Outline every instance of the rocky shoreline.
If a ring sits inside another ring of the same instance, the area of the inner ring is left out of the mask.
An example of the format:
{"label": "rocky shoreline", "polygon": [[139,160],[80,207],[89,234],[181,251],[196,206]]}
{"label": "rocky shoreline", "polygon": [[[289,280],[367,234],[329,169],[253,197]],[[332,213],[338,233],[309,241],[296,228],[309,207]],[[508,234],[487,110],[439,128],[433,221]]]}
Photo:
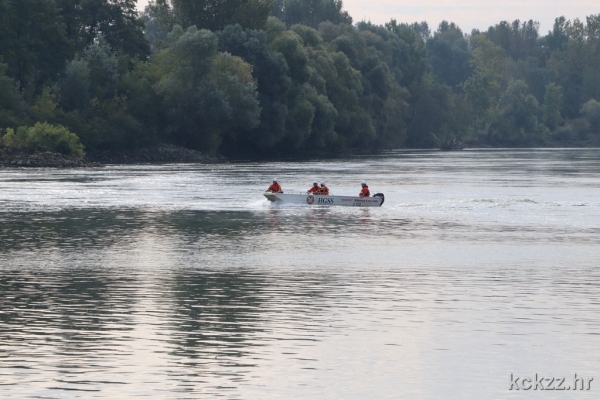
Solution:
{"label": "rocky shoreline", "polygon": [[177,163],[217,163],[226,162],[226,158],[209,156],[201,152],[170,145],[161,145],[155,147],[145,148],[132,151],[110,152],[96,152],[87,154],[83,159],[79,159],[63,155],[58,153],[46,152],[32,154],[14,153],[0,153],[0,167],[11,168],[70,168],[99,167],[112,164],[154,164]]}
{"label": "rocky shoreline", "polygon": [[41,152],[43,153],[27,154],[18,153],[6,154],[7,153],[0,154],[0,167],[15,168],[43,168],[45,167],[60,168],[99,167],[103,165],[95,162],[91,162],[85,159],[80,159],[66,156],[59,153],[47,152]]}

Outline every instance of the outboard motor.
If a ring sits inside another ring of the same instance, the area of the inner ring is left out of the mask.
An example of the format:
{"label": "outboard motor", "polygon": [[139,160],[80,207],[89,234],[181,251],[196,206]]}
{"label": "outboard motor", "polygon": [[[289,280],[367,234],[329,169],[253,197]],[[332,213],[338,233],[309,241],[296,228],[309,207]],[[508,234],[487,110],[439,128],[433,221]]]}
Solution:
{"label": "outboard motor", "polygon": [[374,197],[380,197],[382,200],[381,204],[380,205],[380,206],[383,205],[383,204],[385,200],[384,194],[382,193],[377,193],[372,196]]}

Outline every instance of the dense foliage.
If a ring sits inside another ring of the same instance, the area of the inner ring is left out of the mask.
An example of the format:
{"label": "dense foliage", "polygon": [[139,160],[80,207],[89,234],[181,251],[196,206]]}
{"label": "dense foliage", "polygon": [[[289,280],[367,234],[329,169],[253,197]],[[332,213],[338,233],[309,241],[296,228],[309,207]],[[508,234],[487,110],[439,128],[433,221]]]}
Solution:
{"label": "dense foliage", "polygon": [[21,126],[16,131],[11,128],[6,128],[6,133],[2,138],[3,144],[7,149],[31,153],[43,151],[55,152],[80,158],[84,155],[84,149],[77,136],[66,128],[62,126],[56,126],[46,123],[37,123],[32,127]]}
{"label": "dense foliage", "polygon": [[406,24],[392,20],[383,26],[362,22],[354,24],[340,0],[154,0],[142,15],[137,14],[134,0],[0,0],[0,132],[11,132],[2,143],[16,148],[17,139],[53,126],[79,138],[88,151],[131,149],[164,142],[210,152],[244,157],[367,151],[398,147],[433,147],[461,141],[477,145],[521,146],[598,144],[600,140],[600,14],[588,16],[585,21],[557,18],[552,30],[543,36],[536,21],[501,22],[485,31],[462,32],[456,24],[444,20],[433,33],[425,22]]}

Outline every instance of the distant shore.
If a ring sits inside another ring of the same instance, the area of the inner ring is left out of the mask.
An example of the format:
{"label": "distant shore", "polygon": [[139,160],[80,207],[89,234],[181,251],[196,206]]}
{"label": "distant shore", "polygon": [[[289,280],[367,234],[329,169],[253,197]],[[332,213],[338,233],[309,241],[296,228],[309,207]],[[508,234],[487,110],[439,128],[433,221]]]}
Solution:
{"label": "distant shore", "polygon": [[[124,164],[156,165],[165,164],[188,163],[208,163],[206,164],[229,162],[228,158],[221,156],[212,156],[201,152],[167,144],[162,144],[157,146],[128,151],[106,151],[89,153],[83,158],[79,159],[52,152],[43,152],[31,154],[17,153],[0,153],[0,168],[96,168],[107,165]],[[511,146],[507,145],[499,146],[494,146],[482,144],[467,144],[463,147],[454,149],[440,148],[405,149],[403,150],[458,151],[473,149],[536,149],[545,148],[549,149],[558,148],[593,148],[600,147],[600,143],[578,142],[570,142],[566,143],[553,143],[542,146]],[[288,161],[324,158],[330,159],[334,158],[363,155],[376,154],[381,152],[345,152],[341,154],[299,154],[295,156],[288,156],[252,159],[256,161]],[[242,159],[234,158],[234,160],[242,161]],[[244,162],[251,159],[243,159]]]}
{"label": "distant shore", "polygon": [[211,156],[200,152],[171,145],[160,145],[158,146],[129,151],[110,152],[106,151],[90,153],[83,158],[79,159],[52,152],[42,152],[33,154],[13,153],[0,153],[0,168],[20,168],[25,167],[40,168],[71,168],[100,167],[113,164],[153,164],[176,163],[216,163],[227,162],[226,158],[219,156]]}

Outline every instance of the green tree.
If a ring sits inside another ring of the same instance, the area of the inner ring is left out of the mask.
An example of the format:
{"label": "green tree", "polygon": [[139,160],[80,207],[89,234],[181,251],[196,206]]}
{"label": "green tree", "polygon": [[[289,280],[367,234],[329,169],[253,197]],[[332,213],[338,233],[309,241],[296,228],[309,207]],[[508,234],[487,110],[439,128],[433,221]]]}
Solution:
{"label": "green tree", "polygon": [[58,85],[54,85],[50,86],[47,86],[42,89],[42,93],[37,97],[35,102],[29,110],[29,113],[33,120],[43,122],[52,123],[56,119],[59,100]]}
{"label": "green tree", "polygon": [[76,134],[72,133],[65,127],[58,125],[53,125],[46,123],[36,123],[33,127],[21,126],[16,131],[12,128],[8,128],[3,138],[3,142],[6,148],[11,150],[32,153],[42,151],[47,151],[56,152],[81,158],[84,154],[84,148]]}
{"label": "green tree", "polygon": [[418,86],[413,87],[413,95],[417,98],[410,110],[410,118],[408,122],[407,145],[414,147],[449,146],[458,140],[462,139],[468,128],[468,118],[464,115],[469,113],[463,107],[458,95],[452,91],[450,87],[441,83],[431,74],[426,74]]}
{"label": "green tree", "polygon": [[237,135],[237,141],[224,143],[224,151],[235,156],[234,152],[245,155],[249,152],[259,153],[272,148],[280,143],[286,135],[285,123],[287,115],[288,94],[291,84],[287,62],[283,54],[275,51],[269,45],[266,32],[242,28],[239,24],[227,26],[222,32],[218,33],[220,51],[227,52],[240,57],[253,66],[252,73],[258,88],[258,99],[262,109],[260,117],[260,125],[242,135]]}
{"label": "green tree", "polygon": [[[549,51],[552,52],[564,49],[569,40],[568,35],[566,31],[566,26],[570,25],[570,21],[567,21],[565,17],[562,16],[555,19],[552,31],[549,31],[547,35],[544,37],[542,42]],[[550,57],[546,54],[546,58]]]}
{"label": "green tree", "polygon": [[85,60],[80,58],[76,58],[68,63],[66,69],[64,78],[61,82],[61,96],[60,101],[62,108],[66,111],[72,111],[79,108],[87,108],[90,100],[90,90],[91,84],[89,63]]}
{"label": "green tree", "polygon": [[206,30],[199,30],[193,26],[184,31],[177,25],[169,37],[170,45],[156,55],[155,64],[156,71],[161,77],[155,86],[157,91],[163,98],[163,106],[168,110],[169,122],[168,129],[174,140],[180,144],[213,152],[217,151],[225,135],[237,129],[249,130],[257,126],[260,112],[255,85],[251,71],[251,66],[238,57],[218,52],[218,39],[216,35]]}
{"label": "green tree", "polygon": [[562,112],[565,118],[572,119],[577,118],[583,104],[591,98],[600,98],[600,75],[598,71],[600,67],[600,39],[597,38],[599,16],[589,16],[586,24],[578,20],[564,22],[564,29],[565,41],[561,48],[551,53],[547,66],[549,71],[556,82],[563,88],[564,104]]}
{"label": "green tree", "polygon": [[474,73],[462,85],[464,91],[468,102],[474,115],[474,131],[477,136],[489,137],[492,133],[490,129],[498,114],[498,103],[507,67],[507,58],[504,50],[500,47],[494,44],[481,33],[471,37],[471,43],[474,48],[471,63],[474,68]]}
{"label": "green tree", "polygon": [[584,104],[581,110],[581,113],[585,119],[589,122],[590,126],[594,131],[594,133],[600,133],[600,102],[596,101],[595,99],[591,99]]}
{"label": "green tree", "polygon": [[342,0],[280,0],[273,2],[273,6],[271,10],[271,14],[283,21],[289,26],[296,24],[302,24],[313,28],[317,28],[321,22],[329,21],[335,24],[344,23],[350,25],[352,24],[352,19],[348,13],[343,10],[343,4]]}
{"label": "green tree", "polygon": [[521,23],[521,20],[516,20],[511,23],[503,21],[488,29],[485,35],[495,44],[503,48],[507,55],[515,60],[523,60],[529,57],[537,57],[541,49],[539,40],[539,22],[531,20]]}
{"label": "green tree", "polygon": [[24,114],[21,103],[21,97],[17,89],[17,84],[14,80],[7,76],[6,77],[7,64],[0,63],[0,131],[8,127],[15,127],[20,124]]}
{"label": "green tree", "polygon": [[285,31],[274,38],[270,44],[274,51],[281,53],[284,57],[288,66],[291,79],[296,83],[301,84],[307,81],[310,75],[310,72],[308,68],[308,55],[303,43],[302,38],[296,33],[292,31]]}
{"label": "green tree", "polygon": [[269,0],[171,0],[173,14],[177,23],[185,27],[194,25],[199,28],[207,29],[213,31],[222,29],[228,25],[239,23],[243,28],[258,29],[262,29],[265,25],[270,12],[271,4]]}
{"label": "green tree", "polygon": [[528,93],[528,87],[524,81],[514,80],[509,83],[507,88],[500,98],[498,118],[491,129],[493,139],[497,140],[501,143],[516,144],[520,144],[524,143],[533,144],[544,138],[545,131],[543,126],[539,122],[540,111],[538,103],[534,96]]}
{"label": "green tree", "polygon": [[563,119],[561,114],[562,102],[562,88],[554,83],[550,83],[546,85],[546,92],[544,98],[544,102],[542,110],[543,120],[547,127],[552,131],[556,130],[563,122]]}
{"label": "green tree", "polygon": [[93,43],[99,36],[103,37],[110,47],[131,57],[145,59],[149,53],[149,45],[144,36],[143,30],[144,24],[142,19],[140,19],[136,8],[136,0],[53,0],[61,11],[67,36],[75,52],[79,52]]}
{"label": "green tree", "polygon": [[472,56],[465,36],[457,25],[446,21],[442,21],[432,38],[428,39],[426,44],[427,48],[428,60],[431,65],[433,72],[441,82],[453,88],[457,88],[472,74],[472,68],[470,61]]}
{"label": "green tree", "polygon": [[19,88],[26,100],[32,100],[45,81],[53,79],[64,67],[64,60],[70,57],[70,47],[65,32],[65,27],[62,22],[58,7],[54,1],[42,0],[0,0],[0,53],[8,67],[6,73],[17,81]]}

